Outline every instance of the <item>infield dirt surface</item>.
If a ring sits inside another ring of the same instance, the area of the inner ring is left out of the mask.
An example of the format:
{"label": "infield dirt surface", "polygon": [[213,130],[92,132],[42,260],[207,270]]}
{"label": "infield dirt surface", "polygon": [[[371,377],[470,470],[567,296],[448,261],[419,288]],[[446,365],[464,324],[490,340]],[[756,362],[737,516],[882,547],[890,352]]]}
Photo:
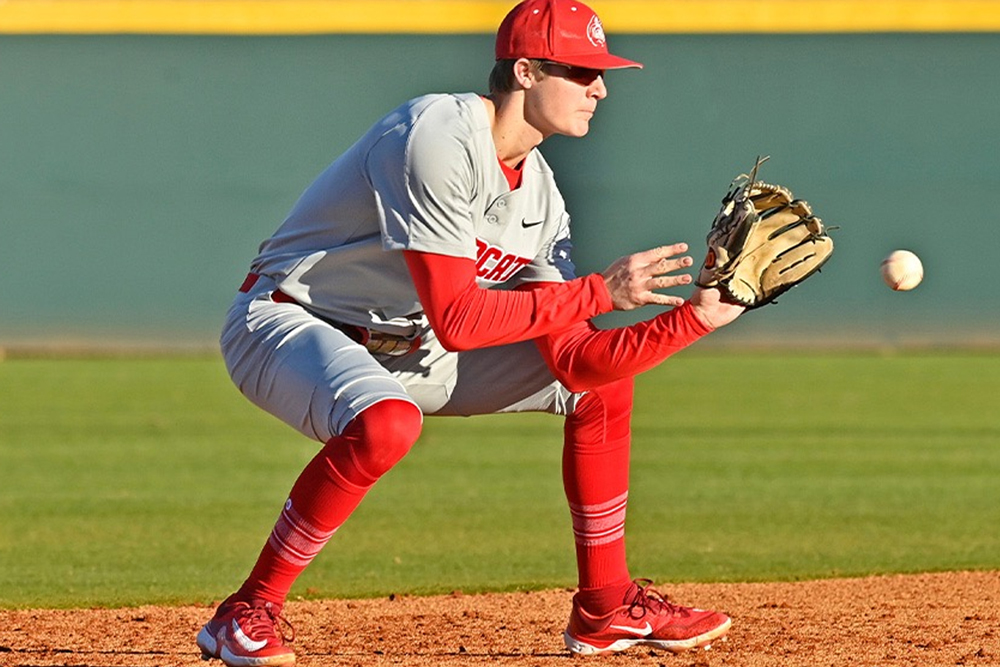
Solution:
{"label": "infield dirt surface", "polygon": [[[296,629],[295,647],[299,665],[340,667],[397,665],[414,667],[476,665],[579,667],[589,665],[660,667],[757,666],[809,667],[851,665],[884,666],[1000,666],[1000,572],[964,572],[826,580],[794,583],[680,584],[658,587],[676,603],[720,609],[735,619],[728,638],[710,649],[678,654],[640,649],[604,656],[572,658],[564,649],[561,636],[568,614],[571,590],[429,597],[392,596],[374,600],[292,601],[284,612]],[[154,667],[203,665],[193,639],[201,624],[211,616],[213,607],[146,607],[124,609],[0,611],[0,665],[47,666],[119,666]]]}

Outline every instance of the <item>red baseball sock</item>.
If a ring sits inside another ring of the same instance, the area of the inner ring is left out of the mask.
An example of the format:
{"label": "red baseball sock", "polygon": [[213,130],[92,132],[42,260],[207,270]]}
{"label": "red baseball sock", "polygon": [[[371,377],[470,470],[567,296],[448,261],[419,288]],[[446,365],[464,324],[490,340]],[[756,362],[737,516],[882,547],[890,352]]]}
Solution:
{"label": "red baseball sock", "polygon": [[339,436],[332,438],[304,469],[295,483],[268,540],[248,578],[230,600],[262,599],[282,605],[295,580],[354,510],[374,483],[409,451],[421,431],[422,415],[414,404],[399,400],[385,400],[371,406],[352,421]]}
{"label": "red baseball sock", "polygon": [[578,403],[573,413],[567,417],[564,430],[563,476],[565,492],[570,505],[577,556],[579,579],[578,601],[590,614],[601,615],[621,605],[632,584],[626,561],[625,542],[625,518],[627,506],[633,379],[627,378],[600,387],[586,394]]}

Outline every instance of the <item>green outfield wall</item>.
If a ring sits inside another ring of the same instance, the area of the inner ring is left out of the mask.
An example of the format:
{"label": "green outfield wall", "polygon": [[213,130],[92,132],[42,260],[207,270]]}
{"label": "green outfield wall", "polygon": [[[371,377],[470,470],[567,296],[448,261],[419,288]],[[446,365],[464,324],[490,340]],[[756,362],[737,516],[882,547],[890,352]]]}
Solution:
{"label": "green outfield wall", "polygon": [[[994,32],[642,33],[611,34],[612,49],[646,63],[646,70],[614,72],[587,139],[555,138],[542,147],[567,196],[575,223],[576,261],[582,272],[599,270],[623,253],[685,239],[701,254],[705,231],[731,178],[748,169],[758,153],[772,156],[762,175],[808,199],[834,231],[838,251],[821,275],[713,338],[720,344],[797,340],[828,345],[990,345],[1000,342],[1000,300],[996,285],[1000,219],[994,203],[1000,180],[1000,35]],[[0,346],[72,345],[213,346],[225,310],[261,240],[270,234],[307,183],[378,116],[408,97],[431,91],[482,91],[493,54],[490,34],[162,35],[117,34],[0,34]],[[896,247],[921,254],[928,275],[913,293],[894,294],[879,282],[878,262]],[[629,320],[614,316],[603,319],[609,325]]]}

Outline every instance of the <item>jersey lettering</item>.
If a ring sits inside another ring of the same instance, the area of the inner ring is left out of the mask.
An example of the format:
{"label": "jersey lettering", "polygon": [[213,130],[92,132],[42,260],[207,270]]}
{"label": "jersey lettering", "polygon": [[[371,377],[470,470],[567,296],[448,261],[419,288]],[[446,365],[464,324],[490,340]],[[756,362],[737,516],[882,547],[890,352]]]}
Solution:
{"label": "jersey lettering", "polygon": [[478,277],[484,280],[497,283],[501,283],[507,281],[523,267],[532,260],[505,252],[502,248],[491,245],[481,239],[477,239],[477,260],[476,264]]}

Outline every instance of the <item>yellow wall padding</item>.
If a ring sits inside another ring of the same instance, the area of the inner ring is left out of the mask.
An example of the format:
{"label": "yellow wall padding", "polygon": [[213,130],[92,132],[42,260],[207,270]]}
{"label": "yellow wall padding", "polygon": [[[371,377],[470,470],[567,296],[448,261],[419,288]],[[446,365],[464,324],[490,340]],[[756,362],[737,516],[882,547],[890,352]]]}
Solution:
{"label": "yellow wall padding", "polygon": [[[0,34],[116,34],[250,34],[401,33],[429,34],[452,33],[492,33],[513,2],[509,0],[7,0],[0,3]],[[599,12],[609,33],[742,33],[945,32],[1000,32],[1000,0],[593,0],[588,3]]]}

